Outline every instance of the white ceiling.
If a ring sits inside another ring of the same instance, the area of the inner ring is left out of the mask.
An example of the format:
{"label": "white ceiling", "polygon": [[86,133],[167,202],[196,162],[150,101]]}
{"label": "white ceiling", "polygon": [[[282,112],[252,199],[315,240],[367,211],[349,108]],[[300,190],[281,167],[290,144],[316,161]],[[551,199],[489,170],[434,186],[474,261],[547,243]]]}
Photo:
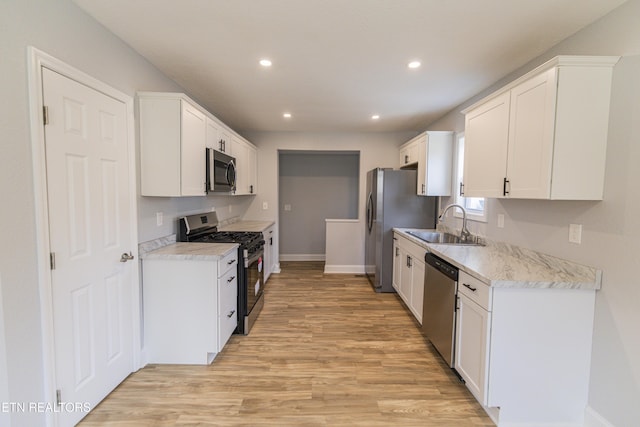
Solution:
{"label": "white ceiling", "polygon": [[[423,131],[429,123],[621,4],[625,0],[73,0],[82,8],[183,87],[194,98],[231,127],[239,131]],[[268,69],[258,66],[258,60],[264,57],[271,59],[274,65]],[[417,70],[407,69],[407,62],[420,59],[423,65]],[[285,110],[294,116],[290,119],[281,117]],[[379,121],[371,121],[372,114],[380,114]]]}

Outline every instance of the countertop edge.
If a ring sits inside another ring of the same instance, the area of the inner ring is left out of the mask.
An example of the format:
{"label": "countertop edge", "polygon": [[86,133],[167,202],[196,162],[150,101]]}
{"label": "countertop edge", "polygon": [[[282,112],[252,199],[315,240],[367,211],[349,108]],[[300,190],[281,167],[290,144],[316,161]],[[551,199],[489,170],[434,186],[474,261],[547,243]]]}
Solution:
{"label": "countertop edge", "polygon": [[218,231],[238,231],[259,232],[263,232],[267,230],[271,226],[275,225],[275,221],[271,220],[241,220],[230,223],[218,226]]}
{"label": "countertop edge", "polygon": [[183,242],[178,242],[163,247],[147,253],[141,258],[143,261],[150,260],[179,260],[202,261],[217,261],[237,249],[239,245],[236,243],[205,243]]}

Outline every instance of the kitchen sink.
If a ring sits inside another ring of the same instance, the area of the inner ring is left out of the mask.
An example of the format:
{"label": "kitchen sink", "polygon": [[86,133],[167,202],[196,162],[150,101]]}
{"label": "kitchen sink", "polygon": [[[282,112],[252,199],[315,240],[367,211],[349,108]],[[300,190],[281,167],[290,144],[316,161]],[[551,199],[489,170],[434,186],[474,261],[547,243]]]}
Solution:
{"label": "kitchen sink", "polygon": [[421,231],[418,230],[414,231],[408,231],[407,233],[429,243],[440,244],[464,245],[468,245],[483,246],[478,240],[476,236],[472,236],[466,240],[462,240],[460,236],[444,232],[430,231]]}

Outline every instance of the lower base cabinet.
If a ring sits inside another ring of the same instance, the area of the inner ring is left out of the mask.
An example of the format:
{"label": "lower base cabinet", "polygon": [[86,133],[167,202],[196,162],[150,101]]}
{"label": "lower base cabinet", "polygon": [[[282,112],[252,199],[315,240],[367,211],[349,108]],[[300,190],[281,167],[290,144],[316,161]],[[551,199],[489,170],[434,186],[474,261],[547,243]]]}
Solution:
{"label": "lower base cabinet", "polygon": [[397,233],[394,233],[394,249],[393,276],[392,285],[406,305],[421,325],[422,323],[423,302],[424,294],[424,284],[425,266],[424,257],[426,250],[420,246],[403,237]]}
{"label": "lower base cabinet", "polygon": [[511,288],[491,287],[460,270],[458,285],[458,291],[455,369],[461,376],[472,393],[498,425],[581,425],[587,403],[595,296],[595,290],[548,288]]}
{"label": "lower base cabinet", "polygon": [[148,363],[171,364],[210,364],[222,349],[236,328],[237,324],[237,249],[234,249],[219,260],[167,259],[143,259],[144,347]]}
{"label": "lower base cabinet", "polygon": [[266,283],[273,271],[274,255],[274,232],[275,224],[263,231],[263,237],[265,241],[264,252],[264,282]]}

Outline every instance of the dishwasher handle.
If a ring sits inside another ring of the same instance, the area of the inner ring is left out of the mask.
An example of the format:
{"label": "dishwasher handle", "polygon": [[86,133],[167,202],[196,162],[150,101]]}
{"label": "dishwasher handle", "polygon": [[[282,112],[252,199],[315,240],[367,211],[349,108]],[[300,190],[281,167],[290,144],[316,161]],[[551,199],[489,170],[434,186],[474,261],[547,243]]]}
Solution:
{"label": "dishwasher handle", "polygon": [[451,279],[457,282],[458,278],[458,268],[438,257],[434,255],[430,252],[425,253],[425,263],[426,263],[440,272]]}

